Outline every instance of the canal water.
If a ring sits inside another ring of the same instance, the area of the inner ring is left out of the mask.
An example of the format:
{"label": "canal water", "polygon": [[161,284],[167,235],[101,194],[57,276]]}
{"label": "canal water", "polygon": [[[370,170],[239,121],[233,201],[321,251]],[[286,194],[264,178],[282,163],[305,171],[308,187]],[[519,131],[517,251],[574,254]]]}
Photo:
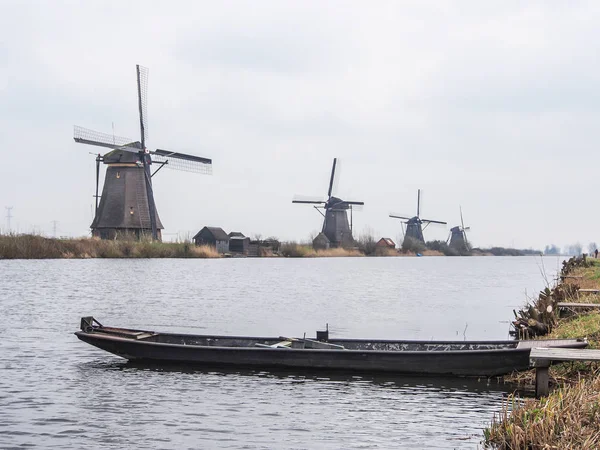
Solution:
{"label": "canal water", "polygon": [[527,296],[536,294],[557,271],[559,259],[546,257],[415,258],[230,259],[212,260],[74,260],[0,261],[0,448],[39,447],[43,448],[288,449],[472,449],[481,448],[482,430],[502,407],[502,400],[510,390],[495,381],[404,377],[231,370],[190,371],[183,368],[137,367],[79,341],[72,333],[78,329],[80,316],[91,315],[108,325],[190,333],[311,336],[328,323],[331,336],[403,339],[507,339],[512,309],[522,306]]}

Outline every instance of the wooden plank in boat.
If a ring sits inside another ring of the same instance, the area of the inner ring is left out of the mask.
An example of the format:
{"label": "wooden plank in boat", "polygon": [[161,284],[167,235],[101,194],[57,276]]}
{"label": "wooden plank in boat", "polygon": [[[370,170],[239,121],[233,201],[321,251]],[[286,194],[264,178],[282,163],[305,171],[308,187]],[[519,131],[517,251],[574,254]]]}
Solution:
{"label": "wooden plank in boat", "polygon": [[157,334],[155,333],[137,333],[136,332],[135,339],[139,340],[154,336]]}
{"label": "wooden plank in boat", "polygon": [[290,338],[280,337],[280,339],[284,339],[292,343],[292,348],[318,349],[337,350],[345,350],[345,347],[342,345],[334,344],[326,342],[318,341],[305,338]]}

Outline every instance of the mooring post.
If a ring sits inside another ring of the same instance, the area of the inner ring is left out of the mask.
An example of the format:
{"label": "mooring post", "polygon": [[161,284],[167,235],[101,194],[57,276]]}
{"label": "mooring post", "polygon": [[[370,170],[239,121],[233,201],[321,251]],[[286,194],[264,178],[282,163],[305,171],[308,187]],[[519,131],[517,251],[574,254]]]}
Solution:
{"label": "mooring post", "polygon": [[549,392],[549,366],[543,367],[536,367],[536,397],[539,398],[543,396],[547,396]]}

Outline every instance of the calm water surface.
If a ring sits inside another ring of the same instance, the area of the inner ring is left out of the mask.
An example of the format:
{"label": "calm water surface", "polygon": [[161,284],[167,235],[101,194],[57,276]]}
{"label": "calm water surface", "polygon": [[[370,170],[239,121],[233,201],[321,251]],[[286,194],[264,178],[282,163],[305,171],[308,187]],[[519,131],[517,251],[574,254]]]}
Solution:
{"label": "calm water surface", "polygon": [[187,371],[181,368],[138,367],[78,341],[74,335],[82,315],[93,315],[104,324],[196,333],[312,336],[328,322],[332,336],[425,339],[507,339],[512,310],[546,284],[542,272],[550,278],[557,270],[559,259],[486,257],[460,258],[411,258],[254,259],[214,260],[87,260],[0,261],[0,448],[170,448],[288,449],[403,448],[479,449],[483,428],[500,409],[507,389],[499,384],[457,379],[416,378],[249,371]]}

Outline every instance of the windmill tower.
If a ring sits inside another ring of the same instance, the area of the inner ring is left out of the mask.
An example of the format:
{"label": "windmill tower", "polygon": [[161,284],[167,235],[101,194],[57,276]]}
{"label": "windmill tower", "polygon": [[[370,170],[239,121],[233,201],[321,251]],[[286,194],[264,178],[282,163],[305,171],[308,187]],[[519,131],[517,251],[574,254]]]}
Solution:
{"label": "windmill tower", "polygon": [[462,208],[459,206],[461,222],[461,225],[453,227],[450,231],[449,242],[449,247],[461,253],[468,252],[470,251],[470,247],[467,238],[466,231],[470,230],[470,227],[465,227],[464,224],[462,212]]}
{"label": "windmill tower", "polygon": [[[423,229],[425,229],[428,225],[432,223],[437,224],[444,224],[445,226],[446,222],[424,219],[423,220],[420,216],[421,189],[418,190],[417,207],[417,212],[416,216],[411,217],[407,217],[393,214],[390,214],[389,217],[401,219],[407,221],[402,223],[406,226],[405,238],[411,238],[417,241],[424,243]],[[423,228],[423,223],[425,225]]]}
{"label": "windmill tower", "polygon": [[[148,69],[136,65],[140,130],[140,141],[128,139],[75,126],[74,133],[75,142],[113,149],[104,155],[98,154],[96,158],[96,203],[95,216],[91,226],[92,235],[105,239],[113,239],[123,237],[134,237],[151,236],[153,240],[160,240],[163,227],[156,209],[153,190],[152,177],[164,166],[174,169],[207,174],[211,173],[212,163],[211,159],[180,153],[157,149],[152,151],[147,150],[146,141],[148,137],[147,92]],[[98,195],[100,167],[101,162],[107,165],[106,174],[101,196]],[[157,164],[158,168],[152,173],[151,164]]]}
{"label": "windmill tower", "polygon": [[[312,204],[317,211],[324,217],[323,225],[321,234],[326,237],[331,247],[348,247],[354,245],[354,240],[352,234],[352,218],[353,206],[358,205],[364,205],[364,202],[352,201],[345,201],[337,197],[333,196],[333,190],[336,179],[336,172],[337,158],[334,158],[331,173],[329,187],[326,201],[320,198],[306,199],[294,199],[292,203]],[[347,211],[350,211],[350,221],[349,223]],[[315,240],[322,238],[320,234]],[[324,209],[325,213],[319,210]]]}

